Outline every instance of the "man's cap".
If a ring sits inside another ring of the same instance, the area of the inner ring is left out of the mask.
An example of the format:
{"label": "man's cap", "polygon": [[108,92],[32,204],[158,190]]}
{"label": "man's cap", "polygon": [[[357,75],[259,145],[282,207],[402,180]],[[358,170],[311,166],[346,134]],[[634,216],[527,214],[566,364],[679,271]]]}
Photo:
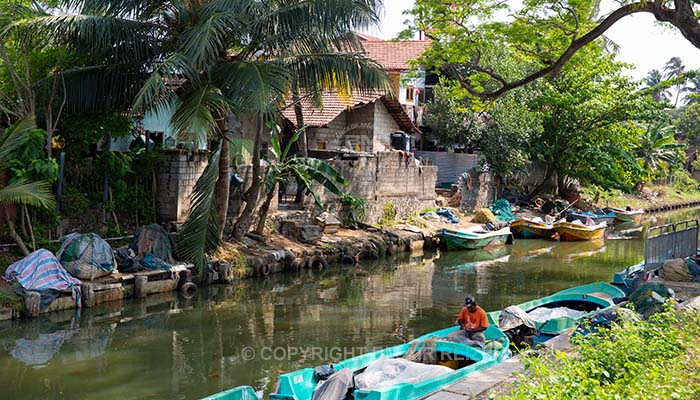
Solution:
{"label": "man's cap", "polygon": [[465,299],[465,306],[469,307],[470,306],[477,304],[472,296],[467,296]]}

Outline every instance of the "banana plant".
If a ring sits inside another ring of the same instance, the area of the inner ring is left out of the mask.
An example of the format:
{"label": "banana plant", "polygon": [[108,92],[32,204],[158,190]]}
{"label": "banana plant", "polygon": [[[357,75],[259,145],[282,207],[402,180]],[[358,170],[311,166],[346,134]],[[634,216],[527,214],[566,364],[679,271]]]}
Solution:
{"label": "banana plant", "polygon": [[283,149],[281,145],[279,135],[279,129],[273,131],[271,137],[271,150],[277,162],[269,165],[265,179],[265,188],[266,197],[258,212],[258,221],[255,232],[259,235],[263,234],[271,203],[275,195],[278,184],[287,182],[293,179],[314,197],[315,204],[321,208],[322,204],[319,194],[315,189],[314,183],[318,183],[331,193],[339,196],[343,195],[342,187],[347,185],[348,181],[344,178],[340,172],[324,161],[313,158],[303,157],[289,157],[289,153],[293,144],[297,142],[307,127],[303,127],[296,132]]}

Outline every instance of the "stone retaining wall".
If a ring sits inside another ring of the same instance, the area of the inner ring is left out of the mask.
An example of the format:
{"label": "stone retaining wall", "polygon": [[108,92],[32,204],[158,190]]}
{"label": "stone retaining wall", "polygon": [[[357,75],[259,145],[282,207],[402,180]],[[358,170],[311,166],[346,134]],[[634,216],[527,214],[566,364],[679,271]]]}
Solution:
{"label": "stone retaining wall", "polygon": [[[332,160],[328,162],[339,170],[349,182],[345,192],[349,194],[367,200],[365,223],[374,224],[382,218],[385,206],[391,203],[396,211],[396,218],[402,218],[420,211],[425,208],[434,207],[436,198],[435,187],[437,177],[438,167],[421,165],[413,158],[407,160],[398,152],[375,153],[374,157],[362,157],[352,160]],[[339,212],[341,205],[337,196],[321,190],[323,203],[333,212]]]}
{"label": "stone retaining wall", "polygon": [[157,175],[157,193],[156,201],[157,217],[159,222],[183,222],[189,210],[189,196],[192,192],[196,182],[206,167],[208,159],[208,152],[189,154],[177,150],[166,152],[164,160]]}

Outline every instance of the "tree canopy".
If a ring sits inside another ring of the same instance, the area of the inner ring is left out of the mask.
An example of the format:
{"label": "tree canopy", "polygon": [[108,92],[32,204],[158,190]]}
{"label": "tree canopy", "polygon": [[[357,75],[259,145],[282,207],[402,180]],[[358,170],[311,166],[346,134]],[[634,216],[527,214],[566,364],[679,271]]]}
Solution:
{"label": "tree canopy", "polygon": [[[600,0],[566,0],[562,1],[540,0],[525,1],[520,9],[510,10],[506,1],[495,3],[488,0],[461,0],[446,2],[439,0],[418,0],[410,12],[414,17],[414,22],[406,34],[422,31],[434,43],[423,59],[425,65],[432,65],[445,71],[474,96],[484,99],[493,99],[545,76],[558,73],[581,49],[600,39],[609,51],[613,44],[604,37],[605,32],[619,20],[632,14],[649,13],[661,22],[667,23],[677,28],[690,43],[700,49],[700,3],[692,0],[619,1],[619,7],[607,15],[599,15]],[[526,71],[514,74],[493,64],[495,51],[506,51],[509,57],[516,59],[528,66]]]}

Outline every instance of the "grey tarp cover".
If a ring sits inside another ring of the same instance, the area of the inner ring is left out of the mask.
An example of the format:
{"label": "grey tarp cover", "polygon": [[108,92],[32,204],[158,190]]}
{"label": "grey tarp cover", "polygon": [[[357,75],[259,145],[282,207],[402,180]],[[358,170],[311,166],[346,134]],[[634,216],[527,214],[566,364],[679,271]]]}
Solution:
{"label": "grey tarp cover", "polygon": [[129,246],[136,254],[137,259],[141,260],[149,253],[169,264],[174,264],[173,251],[173,245],[171,237],[165,229],[159,225],[152,224],[147,226],[141,227],[137,230]]}
{"label": "grey tarp cover", "polygon": [[82,234],[74,233],[64,237],[62,245],[56,255],[63,267],[72,275],[80,279],[91,280],[110,274],[116,267],[116,263],[112,249],[110,245],[95,233]]}
{"label": "grey tarp cover", "polygon": [[353,387],[353,371],[347,368],[345,368],[333,374],[326,380],[319,383],[313,393],[312,400],[341,400],[345,399],[348,390]]}
{"label": "grey tarp cover", "polygon": [[516,306],[509,306],[504,309],[501,313],[499,317],[499,328],[504,331],[510,330],[522,325],[524,325],[527,327],[535,329],[536,328],[535,324],[525,311],[520,308]]}
{"label": "grey tarp cover", "polygon": [[447,367],[439,365],[428,365],[414,362],[401,358],[389,358],[385,355],[383,355],[367,367],[365,371],[355,377],[356,387],[360,390],[372,390],[404,383],[409,384],[416,384],[441,375],[447,374],[454,371]]}

